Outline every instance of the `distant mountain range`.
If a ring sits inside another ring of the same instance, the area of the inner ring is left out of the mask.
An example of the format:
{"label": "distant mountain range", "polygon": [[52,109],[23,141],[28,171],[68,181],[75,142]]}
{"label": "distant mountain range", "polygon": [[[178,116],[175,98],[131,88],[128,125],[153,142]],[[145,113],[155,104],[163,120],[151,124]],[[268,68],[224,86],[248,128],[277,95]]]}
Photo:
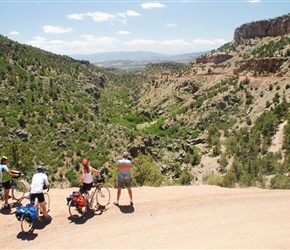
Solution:
{"label": "distant mountain range", "polygon": [[208,53],[210,51],[191,53],[187,54],[173,55],[167,55],[159,53],[140,51],[133,52],[110,52],[90,54],[86,55],[81,54],[69,55],[73,58],[79,60],[83,60],[88,61],[92,64],[94,64],[100,67],[109,68],[130,68],[134,67],[137,68],[142,67],[146,64],[150,63],[169,62],[175,62],[182,63],[186,64],[194,60],[201,55]]}

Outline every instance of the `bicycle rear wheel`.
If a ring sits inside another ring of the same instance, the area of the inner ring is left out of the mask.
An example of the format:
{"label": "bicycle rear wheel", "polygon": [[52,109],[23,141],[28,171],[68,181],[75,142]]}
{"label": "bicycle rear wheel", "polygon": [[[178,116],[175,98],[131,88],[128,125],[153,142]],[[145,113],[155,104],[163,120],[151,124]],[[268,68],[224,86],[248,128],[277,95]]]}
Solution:
{"label": "bicycle rear wheel", "polygon": [[12,196],[14,200],[20,200],[24,195],[26,191],[26,187],[24,183],[21,181],[19,181],[15,183],[16,184],[12,186]]}
{"label": "bicycle rear wheel", "polygon": [[101,186],[98,190],[96,196],[97,204],[101,206],[105,206],[109,204],[110,202],[110,195],[111,197],[109,189],[107,187]]}
{"label": "bicycle rear wheel", "polygon": [[27,220],[26,219],[25,213],[24,215],[23,213],[20,220],[21,226],[21,230],[26,233],[30,232],[31,231],[32,231],[33,224],[34,223]]}
{"label": "bicycle rear wheel", "polygon": [[82,207],[78,206],[76,202],[72,199],[69,203],[68,205],[69,213],[73,218],[78,218],[76,219],[83,217],[87,210],[87,206],[85,205]]}

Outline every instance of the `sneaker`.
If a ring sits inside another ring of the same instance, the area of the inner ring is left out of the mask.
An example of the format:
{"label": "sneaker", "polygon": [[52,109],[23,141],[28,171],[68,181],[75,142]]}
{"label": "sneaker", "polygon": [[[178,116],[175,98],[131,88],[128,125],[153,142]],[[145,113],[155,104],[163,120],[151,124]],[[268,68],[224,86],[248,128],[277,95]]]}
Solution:
{"label": "sneaker", "polygon": [[133,206],[133,201],[130,201],[130,205]]}
{"label": "sneaker", "polygon": [[5,204],[4,207],[4,209],[11,209],[10,205],[9,204]]}
{"label": "sneaker", "polygon": [[119,203],[116,201],[112,203],[115,204],[113,205],[119,206]]}

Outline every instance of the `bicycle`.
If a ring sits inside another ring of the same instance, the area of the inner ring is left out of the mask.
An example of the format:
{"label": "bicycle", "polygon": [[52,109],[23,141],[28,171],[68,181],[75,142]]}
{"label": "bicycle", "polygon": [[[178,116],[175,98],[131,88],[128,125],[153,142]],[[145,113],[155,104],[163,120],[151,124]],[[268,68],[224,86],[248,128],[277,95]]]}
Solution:
{"label": "bicycle", "polygon": [[[110,203],[110,199],[111,195],[109,190],[107,187],[103,186],[97,182],[104,182],[103,181],[103,179],[100,181],[95,178],[94,180],[93,187],[96,187],[95,188],[91,193],[91,194],[88,192],[83,194],[79,194],[83,196],[85,201],[83,205],[79,205],[74,199],[72,199],[68,202],[68,206],[69,214],[74,218],[80,218],[84,216],[88,209],[90,209],[99,208],[100,206],[104,207],[108,205]],[[94,206],[95,201],[96,201],[96,205]]]}
{"label": "bicycle", "polygon": [[[39,213],[42,213],[42,209],[38,200],[36,203],[34,201],[30,201],[30,203],[24,208],[26,209],[24,213],[23,212],[20,219],[21,228],[22,232],[23,232],[27,233],[32,231],[33,230],[33,226],[35,221],[39,220]],[[31,218],[25,213],[31,206],[34,206],[36,209],[36,217],[34,220]],[[50,210],[50,198],[48,192],[45,192],[44,195],[44,199],[46,204],[46,208],[47,214]],[[24,198],[30,199],[30,195]]]}
{"label": "bicycle", "polygon": [[[10,183],[11,181],[11,189],[12,199],[17,201],[21,200],[24,196],[26,192],[27,189],[25,184],[22,180],[18,181],[17,180],[21,175],[21,173],[22,172],[13,170],[11,172],[19,175],[16,177],[12,177]],[[0,198],[1,200],[5,200],[5,188],[4,190],[3,185],[1,182],[0,187]]]}

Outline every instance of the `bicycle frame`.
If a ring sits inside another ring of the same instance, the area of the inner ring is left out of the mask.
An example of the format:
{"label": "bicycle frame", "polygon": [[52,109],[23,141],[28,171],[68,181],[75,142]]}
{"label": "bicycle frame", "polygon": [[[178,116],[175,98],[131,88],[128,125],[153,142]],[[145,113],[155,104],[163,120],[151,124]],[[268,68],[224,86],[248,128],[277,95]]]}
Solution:
{"label": "bicycle frame", "polygon": [[99,189],[100,191],[99,185],[97,184],[95,184],[92,186],[96,188],[94,190],[90,192],[91,191],[86,191],[88,192],[84,193],[84,197],[86,201],[86,205],[89,205],[90,206],[92,202],[93,201],[96,194]]}

